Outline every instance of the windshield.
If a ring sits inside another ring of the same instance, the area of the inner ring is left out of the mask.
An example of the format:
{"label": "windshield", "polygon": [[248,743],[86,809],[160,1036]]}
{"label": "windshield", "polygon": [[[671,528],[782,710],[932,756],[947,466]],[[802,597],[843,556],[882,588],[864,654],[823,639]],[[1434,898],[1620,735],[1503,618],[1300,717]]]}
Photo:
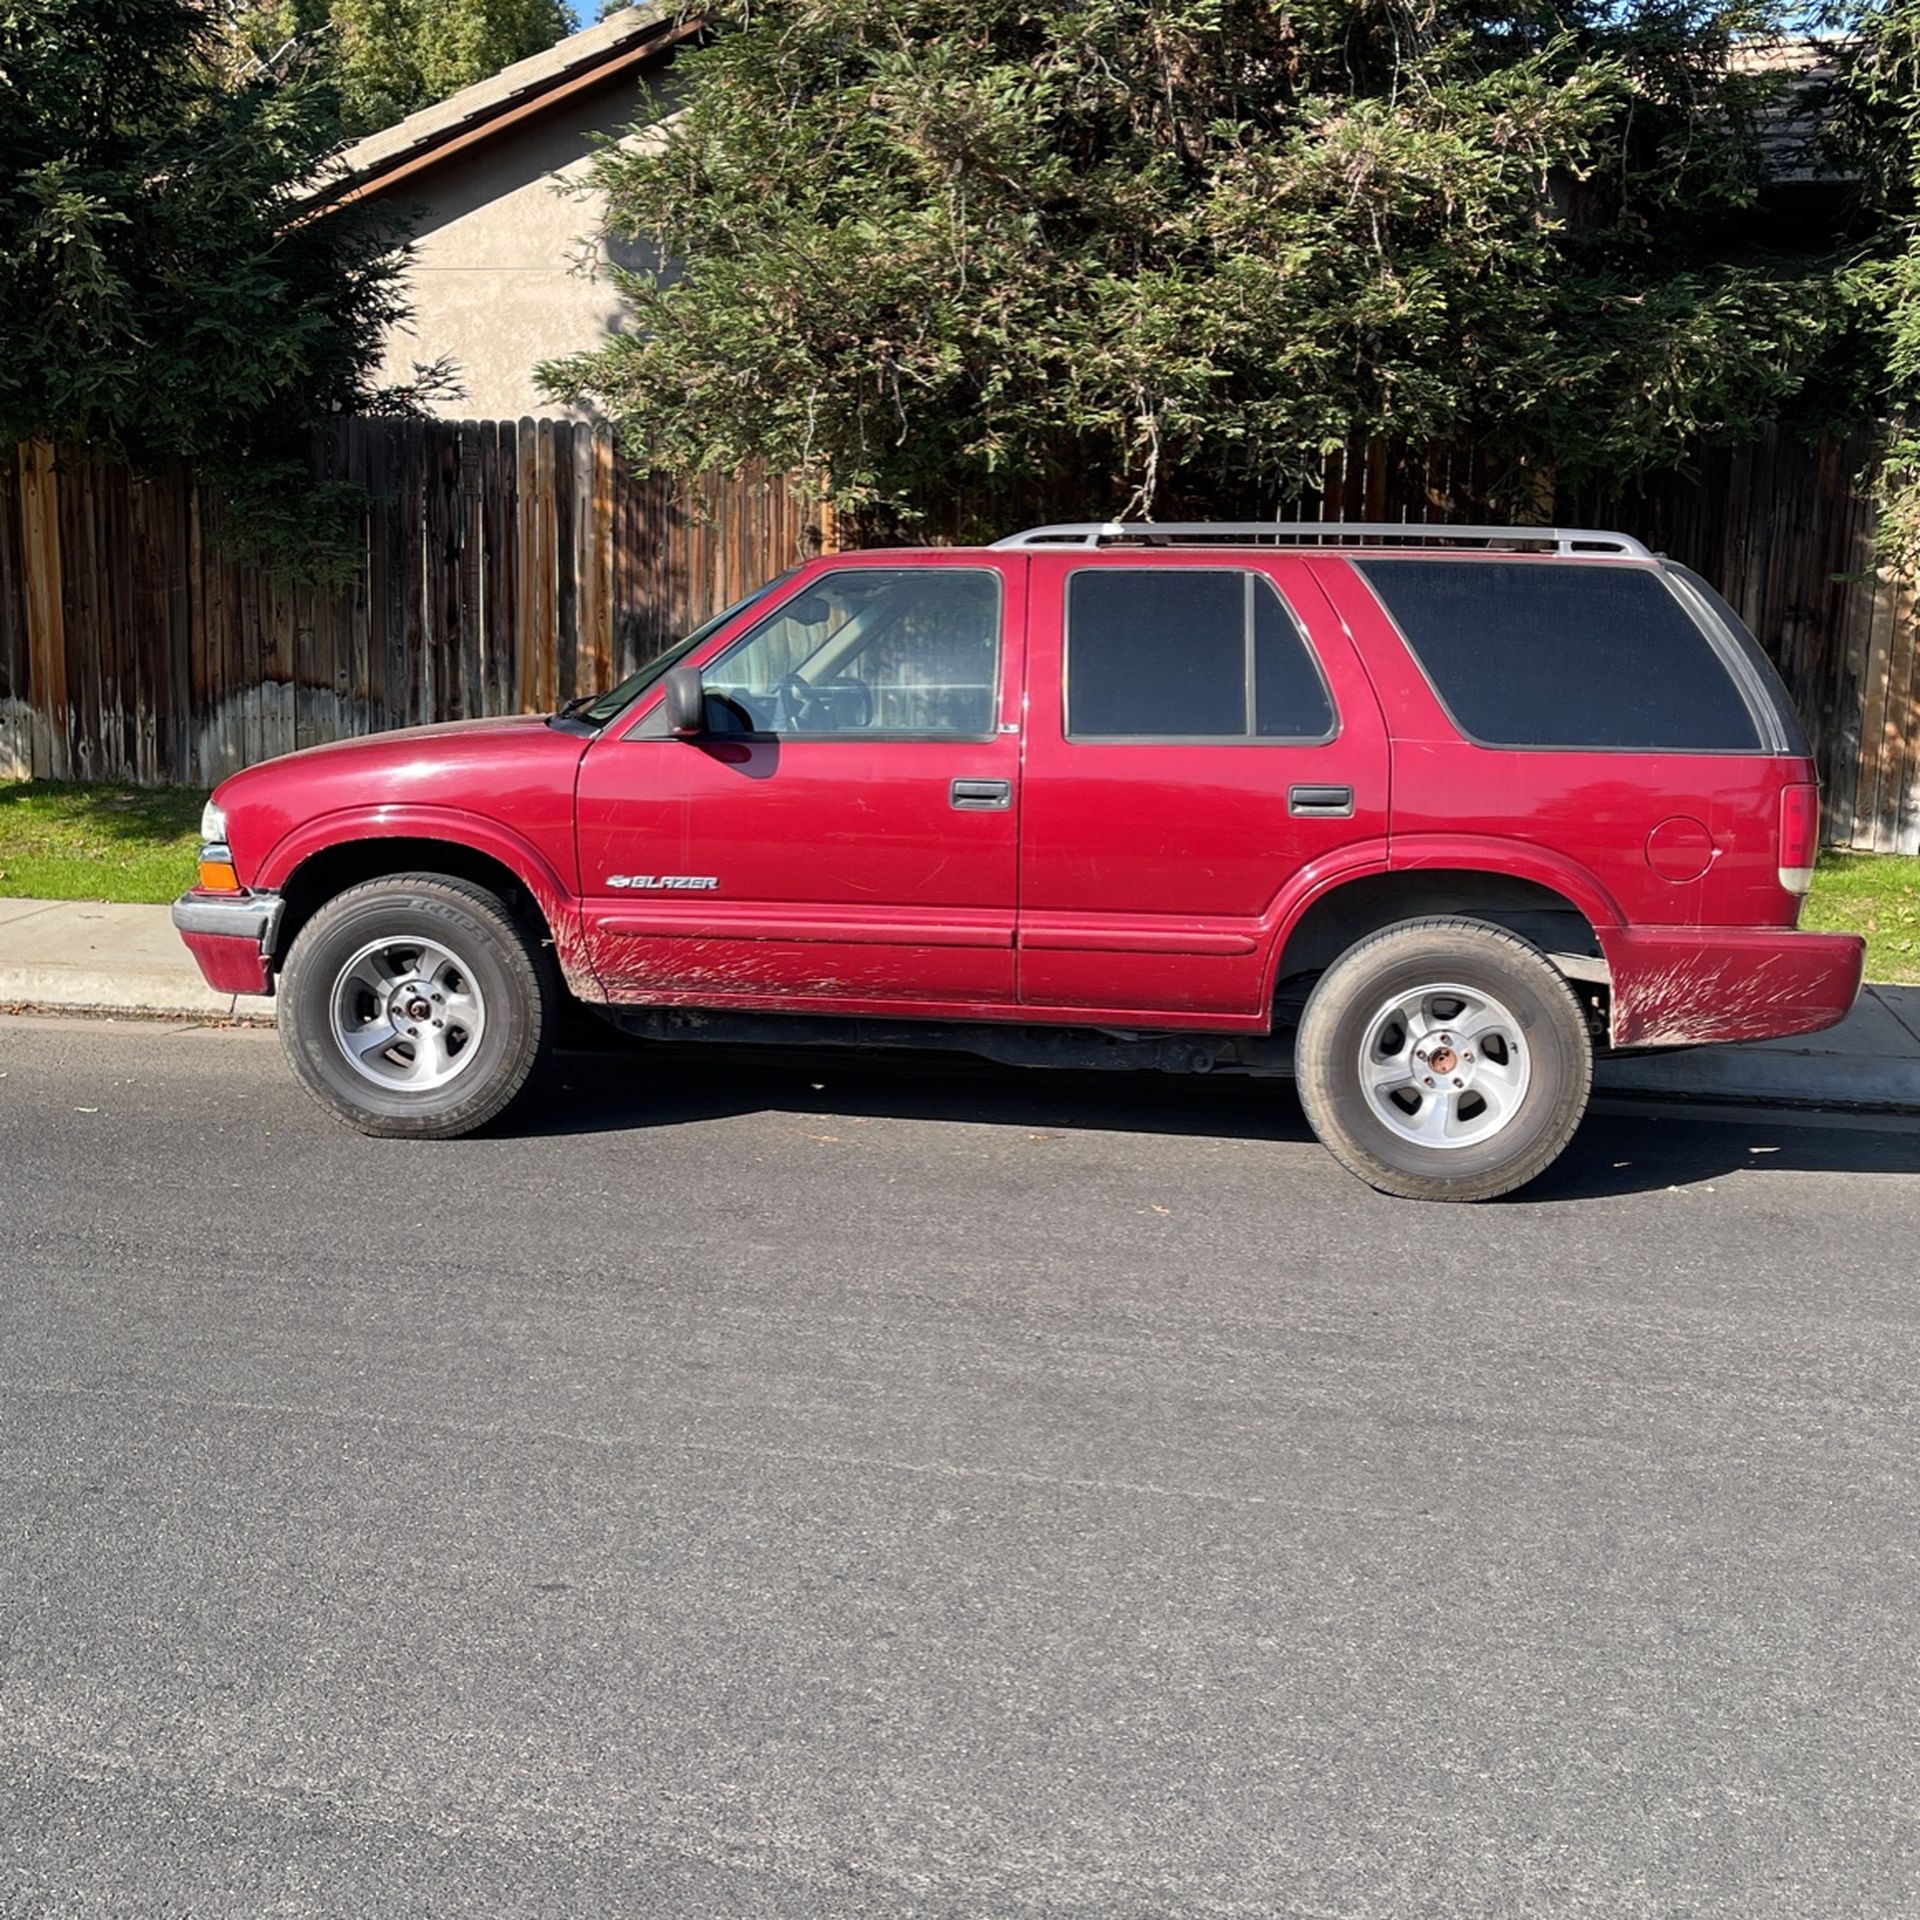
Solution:
{"label": "windshield", "polygon": [[743,611],[762,600],[792,576],[792,569],[779,575],[720,612],[690,634],[676,641],[611,689],[572,709],[572,716],[596,728],[607,724],[672,668]]}

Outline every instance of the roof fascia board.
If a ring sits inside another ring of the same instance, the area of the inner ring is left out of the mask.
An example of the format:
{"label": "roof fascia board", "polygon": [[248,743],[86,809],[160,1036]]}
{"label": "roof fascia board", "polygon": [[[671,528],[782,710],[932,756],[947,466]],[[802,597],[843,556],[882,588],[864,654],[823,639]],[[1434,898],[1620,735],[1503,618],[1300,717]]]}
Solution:
{"label": "roof fascia board", "polygon": [[341,190],[322,194],[316,213],[375,197],[518,124],[533,118],[582,93],[600,87],[656,59],[704,29],[703,20],[685,19],[663,23],[661,32],[598,63],[580,69],[555,86],[509,98],[497,112],[449,130],[446,136],[409,152],[353,181]]}

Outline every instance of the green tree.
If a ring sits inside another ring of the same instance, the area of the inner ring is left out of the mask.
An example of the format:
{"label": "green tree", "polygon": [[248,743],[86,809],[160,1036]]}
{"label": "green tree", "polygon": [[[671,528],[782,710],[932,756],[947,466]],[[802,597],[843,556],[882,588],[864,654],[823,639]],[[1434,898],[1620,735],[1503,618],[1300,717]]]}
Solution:
{"label": "green tree", "polygon": [[1299,491],[1352,432],[1475,437],[1502,475],[1493,505],[1526,506],[1549,462],[1566,481],[1625,480],[1787,398],[1825,321],[1802,264],[1767,259],[1755,228],[1757,121],[1769,84],[1730,70],[1732,36],[1767,23],[1764,8],[1735,4],[1501,6],[1369,0],[719,0],[711,43],[684,59],[685,108],[656,146],[601,154],[610,231],[684,264],[676,275],[620,277],[636,326],[603,348],[542,369],[551,394],[598,404],[673,460],[704,468],[758,457],[815,467],[842,506],[910,517],[958,488],[991,525],[997,501],[1051,496],[1084,509],[1271,509]]}
{"label": "green tree", "polygon": [[291,42],[324,61],[338,85],[344,123],[355,135],[377,130],[547,47],[572,29],[572,19],[562,0],[253,0],[231,14],[226,32],[244,60],[270,61]]}
{"label": "green tree", "polygon": [[302,77],[230,82],[216,25],[197,0],[40,0],[0,11],[0,447],[40,435],[88,442],[148,471],[184,458],[225,488],[244,538],[294,571],[316,571],[339,559],[360,502],[357,493],[312,481],[304,454],[306,430],[339,412],[407,408],[416,394],[373,387],[385,329],[403,314],[399,238],[360,208],[315,218],[299,192],[340,138],[328,90]]}
{"label": "green tree", "polygon": [[1854,182],[1856,205],[1848,228],[1855,247],[1840,280],[1847,350],[1835,355],[1833,410],[1851,419],[1888,419],[1890,426],[1874,480],[1879,503],[1879,545],[1883,559],[1910,566],[1920,562],[1920,0],[1873,0],[1836,7],[1825,17],[1838,72],[1823,104],[1828,158],[1840,175]]}

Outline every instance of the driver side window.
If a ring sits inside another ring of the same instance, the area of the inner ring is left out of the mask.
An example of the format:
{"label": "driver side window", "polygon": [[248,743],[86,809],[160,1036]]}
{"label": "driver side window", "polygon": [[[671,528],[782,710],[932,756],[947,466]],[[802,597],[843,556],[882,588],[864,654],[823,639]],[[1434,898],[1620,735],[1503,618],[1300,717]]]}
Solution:
{"label": "driver side window", "polygon": [[710,699],[729,703],[737,720],[753,733],[871,738],[981,737],[994,733],[1000,640],[1000,583],[992,570],[943,567],[861,567],[827,573],[737,641],[703,676]]}

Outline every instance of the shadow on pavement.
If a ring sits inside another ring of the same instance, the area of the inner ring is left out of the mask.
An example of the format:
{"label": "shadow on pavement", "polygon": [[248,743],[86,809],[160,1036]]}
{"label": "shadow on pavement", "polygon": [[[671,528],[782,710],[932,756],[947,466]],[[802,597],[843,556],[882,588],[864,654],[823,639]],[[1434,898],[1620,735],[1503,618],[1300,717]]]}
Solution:
{"label": "shadow on pavement", "polygon": [[1712,1181],[1736,1173],[1839,1173],[1920,1175],[1920,1124],[1894,1117],[1820,1116],[1753,1109],[1725,1109],[1676,1102],[1657,1113],[1602,1104],[1593,1109],[1560,1161],[1516,1199],[1536,1203],[1633,1194]]}
{"label": "shadow on pavement", "polygon": [[729,1045],[616,1044],[557,1056],[544,1087],[511,1112],[501,1131],[522,1135],[560,1135],[667,1126],[752,1112],[781,1112],[1218,1137],[1304,1141],[1312,1138],[1289,1082],[1131,1072],[1083,1072],[1007,1067],[966,1055],[735,1048]]}
{"label": "shadow on pavement", "polygon": [[[1304,1143],[1313,1140],[1290,1082],[1233,1077],[1049,1071],[1004,1067],[965,1056],[779,1051],[619,1042],[557,1057],[545,1082],[498,1130],[523,1137],[556,1137],[669,1127],[758,1111]],[[1695,1184],[1740,1172],[1920,1174],[1920,1124],[1892,1118],[1821,1117],[1697,1106],[1598,1103],[1559,1163],[1513,1200],[1535,1204],[1623,1195]]]}

